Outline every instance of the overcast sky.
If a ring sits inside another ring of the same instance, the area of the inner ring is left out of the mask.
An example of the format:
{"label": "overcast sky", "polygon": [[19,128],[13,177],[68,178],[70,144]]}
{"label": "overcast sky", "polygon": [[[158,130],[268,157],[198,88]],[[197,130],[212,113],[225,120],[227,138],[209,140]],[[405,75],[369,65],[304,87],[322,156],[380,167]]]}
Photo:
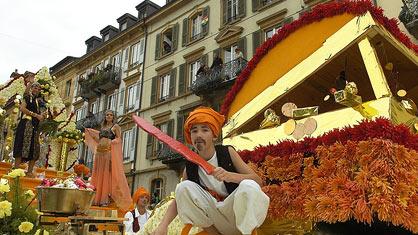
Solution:
{"label": "overcast sky", "polygon": [[[100,37],[100,30],[109,24],[118,27],[117,18],[126,13],[129,13],[137,17],[137,12],[135,8],[143,0],[46,0],[0,0],[0,85],[8,80],[11,73],[17,68],[20,74],[28,70],[34,72],[44,66],[51,67],[66,56],[69,55],[78,57],[83,55],[86,51],[85,40],[94,35]],[[161,6],[165,4],[166,0],[152,0],[156,3]]]}

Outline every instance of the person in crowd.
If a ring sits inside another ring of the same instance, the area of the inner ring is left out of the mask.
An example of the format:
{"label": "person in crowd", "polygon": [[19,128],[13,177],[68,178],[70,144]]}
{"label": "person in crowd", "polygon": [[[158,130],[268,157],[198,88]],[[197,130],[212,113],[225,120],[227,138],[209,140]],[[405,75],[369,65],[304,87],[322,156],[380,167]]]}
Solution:
{"label": "person in crowd", "polygon": [[132,210],[128,211],[123,218],[129,219],[126,221],[124,221],[125,227],[125,231],[127,235],[133,235],[140,231],[148,220],[152,212],[148,210],[150,199],[150,193],[143,187],[139,187],[135,192],[132,198],[133,202]]}

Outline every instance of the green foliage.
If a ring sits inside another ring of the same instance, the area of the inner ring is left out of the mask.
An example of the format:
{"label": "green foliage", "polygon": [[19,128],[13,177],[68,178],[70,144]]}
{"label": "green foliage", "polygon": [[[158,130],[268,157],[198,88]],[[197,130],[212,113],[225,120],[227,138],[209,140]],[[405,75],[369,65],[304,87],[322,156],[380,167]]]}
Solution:
{"label": "green foliage", "polygon": [[[35,233],[37,229],[36,227],[38,215],[34,206],[30,204],[32,200],[32,196],[26,194],[19,183],[19,177],[9,179],[10,192],[2,194],[0,201],[6,200],[12,203],[12,212],[11,216],[7,216],[1,219],[0,220],[0,234],[14,235],[19,234],[31,235]],[[31,222],[34,226],[30,232],[24,233],[20,232],[18,228],[21,223],[26,221]]]}

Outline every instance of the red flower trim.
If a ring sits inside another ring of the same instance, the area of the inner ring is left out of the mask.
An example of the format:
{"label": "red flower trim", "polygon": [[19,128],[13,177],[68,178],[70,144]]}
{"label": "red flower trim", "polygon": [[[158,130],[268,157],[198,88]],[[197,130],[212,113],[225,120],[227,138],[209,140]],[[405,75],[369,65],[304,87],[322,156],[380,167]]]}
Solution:
{"label": "red flower trim", "polygon": [[252,59],[248,62],[247,67],[243,70],[226,96],[221,108],[221,113],[227,115],[231,105],[236,96],[247,80],[254,69],[264,56],[280,42],[293,32],[304,26],[323,19],[346,13],[357,15],[362,15],[369,11],[375,20],[382,25],[394,36],[407,47],[418,54],[418,45],[412,43],[409,37],[398,28],[398,20],[394,18],[390,19],[383,15],[383,9],[375,6],[368,0],[362,0],[360,1],[351,1],[335,2],[317,5],[311,11],[304,14],[298,19],[289,24],[285,25],[271,38],[258,47],[255,54]]}
{"label": "red flower trim", "polygon": [[308,137],[305,138],[301,141],[296,142],[292,140],[285,140],[274,145],[262,146],[258,147],[251,151],[247,150],[241,151],[239,153],[242,159],[246,162],[251,162],[258,163],[264,161],[266,156],[285,156],[298,153],[314,153],[318,146],[329,146],[339,142],[344,144],[348,141],[361,141],[376,138],[390,140],[397,144],[405,146],[407,148],[418,151],[418,135],[410,132],[409,128],[404,125],[395,125],[385,118],[378,118],[374,121],[364,120],[357,125],[350,127],[346,127],[340,130],[339,129],[335,129],[316,138]]}

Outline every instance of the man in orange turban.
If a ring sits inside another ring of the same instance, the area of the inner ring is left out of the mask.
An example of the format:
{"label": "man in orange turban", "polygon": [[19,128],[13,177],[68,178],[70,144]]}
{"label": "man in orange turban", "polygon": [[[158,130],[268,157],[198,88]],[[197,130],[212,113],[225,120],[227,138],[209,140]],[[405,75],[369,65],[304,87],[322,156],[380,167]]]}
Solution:
{"label": "man in orange turban", "polygon": [[177,214],[184,224],[190,224],[201,228],[209,234],[254,234],[256,228],[262,225],[267,213],[270,198],[261,191],[262,180],[241,158],[232,146],[215,145],[215,141],[219,137],[222,126],[225,120],[224,116],[208,107],[199,107],[190,113],[184,124],[184,133],[186,141],[196,149],[199,156],[215,167],[213,172],[210,176],[199,166],[191,162],[186,162],[186,167],[183,173],[184,180],[176,186],[176,197],[170,205],[164,217],[153,235],[167,234],[167,227]]}
{"label": "man in orange turban", "polygon": [[150,193],[143,187],[139,187],[135,192],[132,198],[134,205],[132,210],[127,212],[124,217],[128,219],[127,221],[124,221],[125,227],[125,233],[128,235],[135,234],[141,230],[149,218],[151,213],[147,208],[150,198]]}

